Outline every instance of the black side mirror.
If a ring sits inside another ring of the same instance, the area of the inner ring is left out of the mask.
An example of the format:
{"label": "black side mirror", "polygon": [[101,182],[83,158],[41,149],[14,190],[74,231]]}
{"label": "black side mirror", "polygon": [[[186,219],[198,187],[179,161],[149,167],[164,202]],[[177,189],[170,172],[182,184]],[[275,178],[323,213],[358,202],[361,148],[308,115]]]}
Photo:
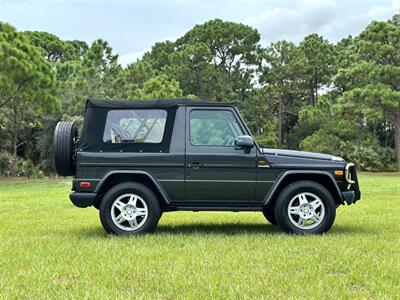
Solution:
{"label": "black side mirror", "polygon": [[235,140],[235,147],[239,149],[247,148],[249,149],[254,147],[254,141],[252,137],[247,135],[242,135],[244,136],[238,136]]}

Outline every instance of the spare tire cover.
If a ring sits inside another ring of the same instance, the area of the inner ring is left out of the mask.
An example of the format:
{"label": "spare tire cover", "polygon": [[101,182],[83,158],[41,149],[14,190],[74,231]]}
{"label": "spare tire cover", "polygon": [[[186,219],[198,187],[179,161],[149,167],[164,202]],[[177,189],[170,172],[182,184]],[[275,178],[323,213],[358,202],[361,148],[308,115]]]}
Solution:
{"label": "spare tire cover", "polygon": [[54,147],[55,163],[56,171],[59,175],[64,176],[70,176],[75,174],[76,167],[75,166],[75,139],[78,135],[77,129],[73,121],[63,121],[58,123],[54,132]]}

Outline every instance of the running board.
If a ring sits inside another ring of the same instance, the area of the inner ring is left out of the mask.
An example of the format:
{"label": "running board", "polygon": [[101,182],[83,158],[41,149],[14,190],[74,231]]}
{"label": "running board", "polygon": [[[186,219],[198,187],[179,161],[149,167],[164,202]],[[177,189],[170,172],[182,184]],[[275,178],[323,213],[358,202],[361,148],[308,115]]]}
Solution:
{"label": "running board", "polygon": [[244,206],[173,206],[171,205],[169,209],[173,211],[175,210],[188,211],[198,212],[199,211],[230,211],[234,212],[245,211],[262,211],[264,207]]}

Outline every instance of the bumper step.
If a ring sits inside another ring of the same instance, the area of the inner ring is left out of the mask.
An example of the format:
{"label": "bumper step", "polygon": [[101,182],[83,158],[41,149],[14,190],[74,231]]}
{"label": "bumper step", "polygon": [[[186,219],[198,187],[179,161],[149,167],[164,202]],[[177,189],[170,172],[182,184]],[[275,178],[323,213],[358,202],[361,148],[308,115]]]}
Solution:
{"label": "bumper step", "polygon": [[74,192],[70,194],[69,197],[72,203],[76,206],[82,208],[92,206],[96,197],[96,193],[80,192]]}

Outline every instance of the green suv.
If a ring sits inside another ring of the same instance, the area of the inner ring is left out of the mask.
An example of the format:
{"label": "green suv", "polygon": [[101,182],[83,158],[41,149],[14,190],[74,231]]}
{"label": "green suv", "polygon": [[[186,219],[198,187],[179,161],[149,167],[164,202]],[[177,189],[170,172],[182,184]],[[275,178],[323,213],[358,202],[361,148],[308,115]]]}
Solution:
{"label": "green suv", "polygon": [[154,230],[163,212],[182,210],[193,211],[260,211],[270,223],[279,225],[286,233],[309,234],[327,232],[333,224],[338,206],[355,203],[361,197],[354,165],[332,155],[297,151],[259,148],[236,108],[230,104],[184,99],[165,99],[146,101],[117,101],[88,99],[86,106],[83,131],[80,137],[73,122],[59,122],[54,133],[54,147],[56,168],[59,175],[74,176],[70,198],[76,207],[88,207],[93,206],[99,210],[100,220],[105,230],[110,234],[127,235],[146,233]]}

